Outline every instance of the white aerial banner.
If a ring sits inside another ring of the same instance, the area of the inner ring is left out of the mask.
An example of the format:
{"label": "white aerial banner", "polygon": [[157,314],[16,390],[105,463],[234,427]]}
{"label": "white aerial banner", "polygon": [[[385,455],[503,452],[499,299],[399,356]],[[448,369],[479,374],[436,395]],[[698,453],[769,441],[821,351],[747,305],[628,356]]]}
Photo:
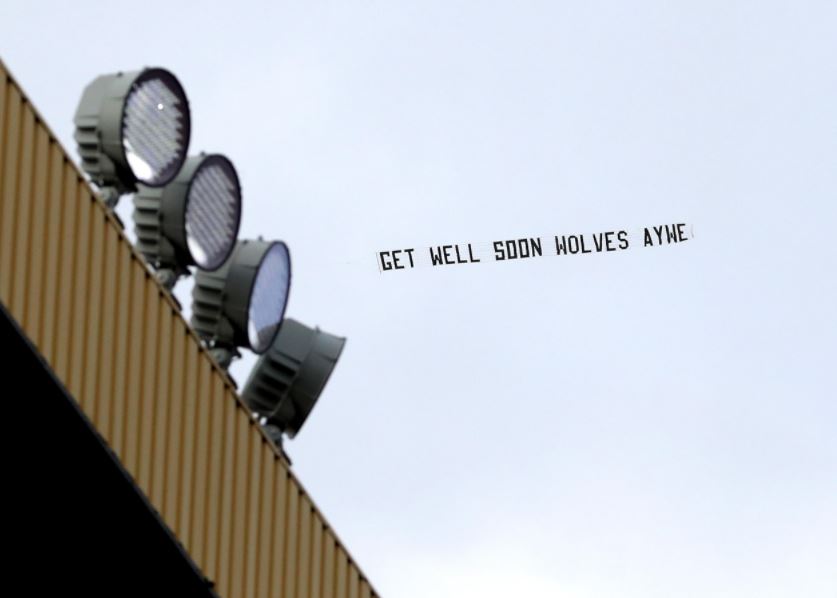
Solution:
{"label": "white aerial banner", "polygon": [[376,251],[377,266],[380,273],[419,268],[471,264],[479,264],[537,258],[619,252],[635,248],[658,247],[682,243],[694,239],[693,226],[682,223],[675,223],[629,229],[610,230],[602,232],[544,235],[484,242],[467,242],[419,247],[409,247]]}

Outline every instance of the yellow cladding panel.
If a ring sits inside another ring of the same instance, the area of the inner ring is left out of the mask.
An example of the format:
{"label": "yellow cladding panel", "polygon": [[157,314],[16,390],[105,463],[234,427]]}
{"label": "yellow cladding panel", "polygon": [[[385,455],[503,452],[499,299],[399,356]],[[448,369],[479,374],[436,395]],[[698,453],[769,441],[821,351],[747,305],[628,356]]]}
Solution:
{"label": "yellow cladding panel", "polygon": [[125,466],[150,501],[221,596],[317,598],[371,596],[376,595],[281,457],[253,422],[228,377],[209,356],[183,318],[175,301],[156,281],[122,231],[121,226],[96,195],[0,61],[0,300],[12,314]]}
{"label": "yellow cladding panel", "polygon": [[261,492],[262,462],[264,458],[271,458],[265,451],[259,435],[249,433],[250,443],[250,461],[248,469],[248,503],[246,508],[247,514],[247,538],[246,551],[244,556],[245,570],[245,578],[244,595],[248,598],[255,598],[258,586],[257,581],[257,567],[259,560],[258,550],[261,544]]}
{"label": "yellow cladding panel", "polygon": [[300,597],[309,596],[310,551],[311,537],[310,529],[311,523],[311,513],[312,509],[310,501],[303,495],[299,500],[297,523],[298,535],[299,539],[298,543],[297,562],[295,569],[297,581],[296,596]]}
{"label": "yellow cladding panel", "polygon": [[337,543],[335,538],[330,529],[325,529],[323,534],[322,575],[321,586],[322,592],[322,596],[333,596],[336,594],[335,589],[335,579],[336,555]]}
{"label": "yellow cladding panel", "polygon": [[336,555],[335,580],[335,586],[334,595],[338,598],[348,598],[348,591],[347,586],[348,578],[347,571],[349,562],[347,553],[342,548],[338,548]]}
{"label": "yellow cladding panel", "polygon": [[210,468],[207,493],[206,552],[204,556],[207,564],[207,574],[211,579],[216,579],[219,565],[218,557],[221,522],[222,522],[221,500],[224,469],[220,466],[223,462],[223,446],[225,415],[225,408],[229,406],[229,400],[224,383],[220,378],[214,377],[209,391],[204,395],[203,400],[207,408],[210,421],[210,443],[208,455],[210,463],[219,464]]}
{"label": "yellow cladding panel", "polygon": [[312,508],[310,520],[311,538],[310,560],[309,583],[309,591],[311,596],[320,596],[322,592],[322,579],[323,575],[322,564],[322,546],[324,530],[324,526],[323,522],[316,512]]}

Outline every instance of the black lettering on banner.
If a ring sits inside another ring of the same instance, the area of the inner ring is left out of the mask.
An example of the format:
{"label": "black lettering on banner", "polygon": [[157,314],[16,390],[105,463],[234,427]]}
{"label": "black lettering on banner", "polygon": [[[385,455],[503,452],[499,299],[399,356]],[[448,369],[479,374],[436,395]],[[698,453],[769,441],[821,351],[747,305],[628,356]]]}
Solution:
{"label": "black lettering on banner", "polygon": [[[619,241],[619,249],[627,249],[629,245],[627,237],[627,232],[621,229],[618,233],[617,237]],[[646,232],[647,235],[647,229]]]}
{"label": "black lettering on banner", "polygon": [[532,251],[533,257],[535,254],[542,257],[542,246],[540,237],[536,238],[529,239],[532,247]]}
{"label": "black lettering on banner", "polygon": [[606,250],[609,252],[615,251],[617,249],[613,245],[613,238],[612,238],[615,233],[612,231],[608,231],[610,232],[605,233],[605,240]]}
{"label": "black lettering on banner", "polygon": [[653,229],[658,238],[659,245],[662,245],[662,240],[663,226],[659,226],[661,227],[653,227]]}
{"label": "black lettering on banner", "polygon": [[[571,255],[619,251],[629,249],[632,241],[628,230],[611,230],[602,232],[565,235],[554,235],[555,255]],[[543,257],[542,237],[526,237],[517,239],[509,239],[492,242],[495,261],[502,261]],[[480,263],[481,259],[475,256],[472,242],[428,247],[432,266],[476,263]],[[691,232],[686,230],[687,223],[672,223],[642,228],[643,246],[658,246],[680,243],[692,239]],[[380,272],[398,270],[416,267],[415,248],[407,248],[375,252]]]}
{"label": "black lettering on banner", "polygon": [[479,263],[480,261],[479,259],[475,259],[473,255],[472,248],[471,244],[469,242],[468,246],[469,254],[471,263]]}
{"label": "black lettering on banner", "polygon": [[[570,235],[567,240],[567,244],[570,254],[577,254],[579,251],[579,245],[578,238],[574,235]],[[574,248],[573,247],[573,241],[575,241]]]}
{"label": "black lettering on banner", "polygon": [[444,263],[448,265],[455,263],[453,262],[449,252],[452,248],[452,246],[450,245],[446,245],[442,247],[444,255],[445,262]]}
{"label": "black lettering on banner", "polygon": [[505,243],[507,259],[517,259],[518,255],[517,248],[514,241],[507,240]]}
{"label": "black lettering on banner", "polygon": [[385,259],[385,256],[389,256],[390,252],[388,251],[383,251],[379,253],[382,269],[382,270],[387,271],[392,269],[392,265]]}

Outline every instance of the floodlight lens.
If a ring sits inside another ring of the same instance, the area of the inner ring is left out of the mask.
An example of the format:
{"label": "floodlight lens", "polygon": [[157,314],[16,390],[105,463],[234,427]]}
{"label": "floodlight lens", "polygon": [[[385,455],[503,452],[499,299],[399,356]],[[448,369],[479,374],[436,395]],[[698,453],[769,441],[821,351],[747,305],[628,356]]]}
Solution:
{"label": "floodlight lens", "polygon": [[203,162],[192,180],[187,199],[185,218],[185,227],[187,247],[193,259],[199,268],[210,270],[218,269],[229,255],[236,241],[240,217],[241,195],[237,176],[230,162],[224,157],[216,155],[208,158]]}
{"label": "floodlight lens", "polygon": [[287,247],[280,242],[272,245],[263,258],[256,276],[251,297],[248,314],[248,338],[252,349],[256,352],[263,352],[273,340],[284,313],[290,281],[290,259]]}
{"label": "floodlight lens", "polygon": [[159,186],[167,183],[176,175],[184,160],[188,144],[190,121],[188,106],[184,91],[173,75],[161,69],[149,69],[136,79],[125,101],[122,123],[122,141],[125,158],[138,182],[152,186]]}

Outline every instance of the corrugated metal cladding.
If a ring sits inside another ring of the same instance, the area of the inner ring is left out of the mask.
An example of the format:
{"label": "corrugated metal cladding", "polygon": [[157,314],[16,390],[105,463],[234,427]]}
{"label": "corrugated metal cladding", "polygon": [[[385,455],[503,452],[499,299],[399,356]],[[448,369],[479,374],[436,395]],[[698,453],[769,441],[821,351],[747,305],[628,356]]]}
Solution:
{"label": "corrugated metal cladding", "polygon": [[158,284],[124,235],[0,61],[0,298],[75,398],[198,565],[223,596],[365,598],[376,594],[291,472],[251,420],[228,379],[205,352],[168,294]]}

